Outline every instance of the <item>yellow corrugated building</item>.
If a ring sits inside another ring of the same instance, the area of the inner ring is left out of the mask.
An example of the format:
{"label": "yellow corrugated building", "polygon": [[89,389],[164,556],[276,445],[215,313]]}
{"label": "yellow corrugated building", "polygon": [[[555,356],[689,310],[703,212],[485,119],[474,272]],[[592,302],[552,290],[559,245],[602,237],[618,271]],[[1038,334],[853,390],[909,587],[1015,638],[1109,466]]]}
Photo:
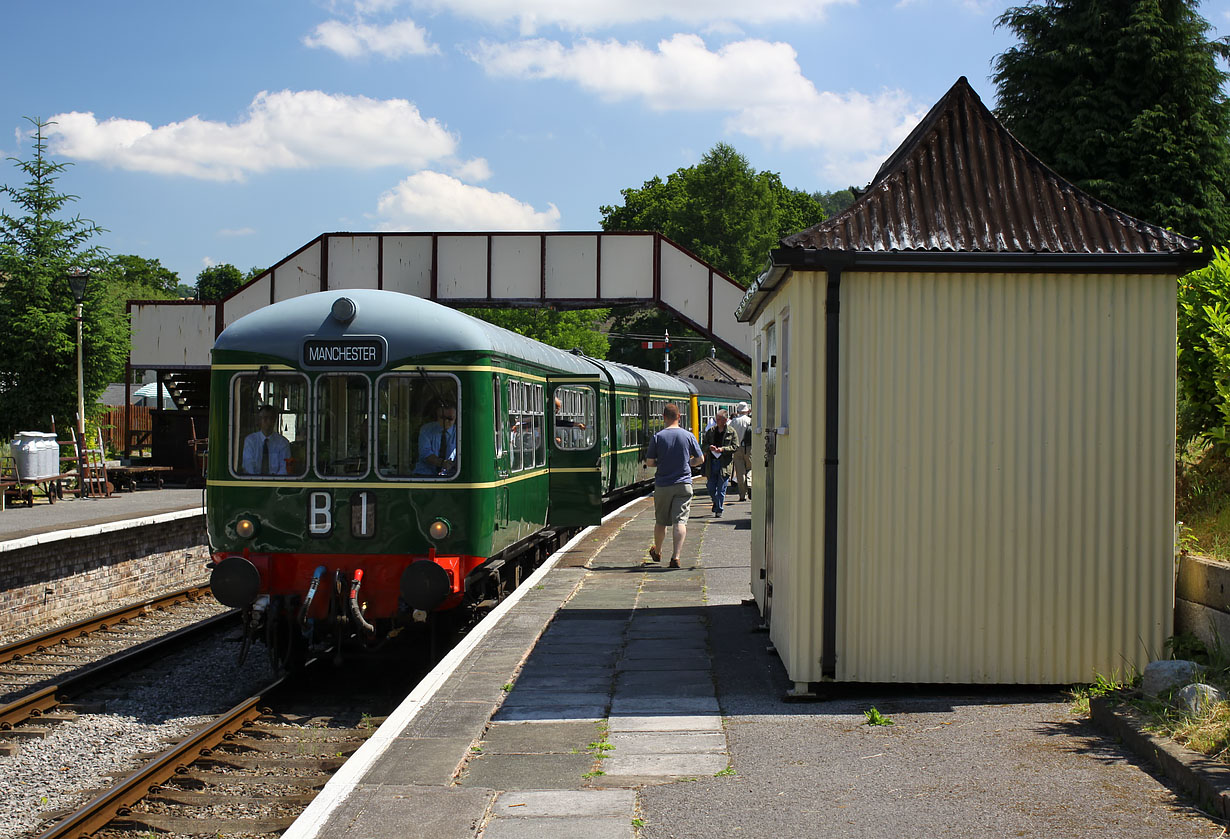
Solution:
{"label": "yellow corrugated building", "polygon": [[895,152],[850,209],[784,241],[737,311],[754,328],[753,591],[796,691],[820,681],[1059,684],[1137,667],[1160,655],[1173,622],[1176,277],[1208,261],[1192,240],[1126,216],[1081,192],[1043,165],[1002,128],[962,77]]}

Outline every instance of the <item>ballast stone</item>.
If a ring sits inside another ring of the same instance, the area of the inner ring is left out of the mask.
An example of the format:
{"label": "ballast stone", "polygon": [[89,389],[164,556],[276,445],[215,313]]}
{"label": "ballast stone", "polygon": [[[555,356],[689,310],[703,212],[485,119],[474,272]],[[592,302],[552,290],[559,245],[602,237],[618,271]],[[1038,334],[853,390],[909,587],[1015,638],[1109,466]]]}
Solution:
{"label": "ballast stone", "polygon": [[1140,690],[1147,695],[1157,697],[1166,692],[1195,681],[1202,669],[1199,665],[1192,661],[1184,660],[1151,661],[1144,669]]}

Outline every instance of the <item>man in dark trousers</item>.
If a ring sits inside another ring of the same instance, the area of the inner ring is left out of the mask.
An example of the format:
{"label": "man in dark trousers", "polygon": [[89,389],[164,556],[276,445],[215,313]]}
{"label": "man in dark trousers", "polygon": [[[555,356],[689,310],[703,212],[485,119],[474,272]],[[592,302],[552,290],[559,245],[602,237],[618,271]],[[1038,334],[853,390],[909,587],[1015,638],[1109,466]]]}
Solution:
{"label": "man in dark trousers", "polygon": [[715,517],[721,517],[723,513],[726,491],[733,468],[734,453],[739,449],[740,442],[733,428],[729,425],[726,411],[720,409],[715,416],[715,425],[705,432],[703,441],[706,463],[707,489],[712,501],[712,512]]}
{"label": "man in dark trousers", "polygon": [[647,465],[656,468],[654,496],[655,516],[654,544],[650,547],[650,557],[655,563],[661,560],[660,551],[668,524],[672,526],[672,553],[669,568],[680,568],[679,558],[686,536],[686,527],[692,495],[692,467],[703,463],[703,453],[694,435],[679,426],[679,408],[673,403],[668,403],[663,410],[664,429],[655,434],[650,440],[647,452]]}

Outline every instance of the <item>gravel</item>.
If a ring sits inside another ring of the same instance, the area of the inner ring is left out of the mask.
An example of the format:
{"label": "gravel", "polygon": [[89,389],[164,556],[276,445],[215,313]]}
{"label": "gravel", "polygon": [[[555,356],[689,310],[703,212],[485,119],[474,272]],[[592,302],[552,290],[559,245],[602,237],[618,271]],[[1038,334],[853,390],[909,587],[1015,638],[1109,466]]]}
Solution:
{"label": "gravel", "polygon": [[141,753],[157,752],[263,687],[271,675],[262,649],[254,649],[242,669],[237,662],[238,647],[234,630],[225,636],[182,652],[162,662],[155,671],[146,671],[143,678],[78,698],[82,704],[106,700],[106,713],[83,714],[76,720],[58,724],[44,740],[23,740],[16,755],[0,757],[0,788],[6,791],[0,799],[0,839],[15,839],[45,825],[44,812],[75,809],[89,799],[89,793],[109,786],[112,777],[121,777],[142,764]]}

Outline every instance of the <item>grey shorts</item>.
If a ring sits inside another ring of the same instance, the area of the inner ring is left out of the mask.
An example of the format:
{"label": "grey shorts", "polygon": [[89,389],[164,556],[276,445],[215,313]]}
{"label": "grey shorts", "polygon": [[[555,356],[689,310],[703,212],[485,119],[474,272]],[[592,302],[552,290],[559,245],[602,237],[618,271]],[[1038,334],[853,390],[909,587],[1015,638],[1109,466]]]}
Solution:
{"label": "grey shorts", "polygon": [[654,488],[655,525],[665,526],[680,522],[684,522],[688,519],[693,492],[691,481]]}

